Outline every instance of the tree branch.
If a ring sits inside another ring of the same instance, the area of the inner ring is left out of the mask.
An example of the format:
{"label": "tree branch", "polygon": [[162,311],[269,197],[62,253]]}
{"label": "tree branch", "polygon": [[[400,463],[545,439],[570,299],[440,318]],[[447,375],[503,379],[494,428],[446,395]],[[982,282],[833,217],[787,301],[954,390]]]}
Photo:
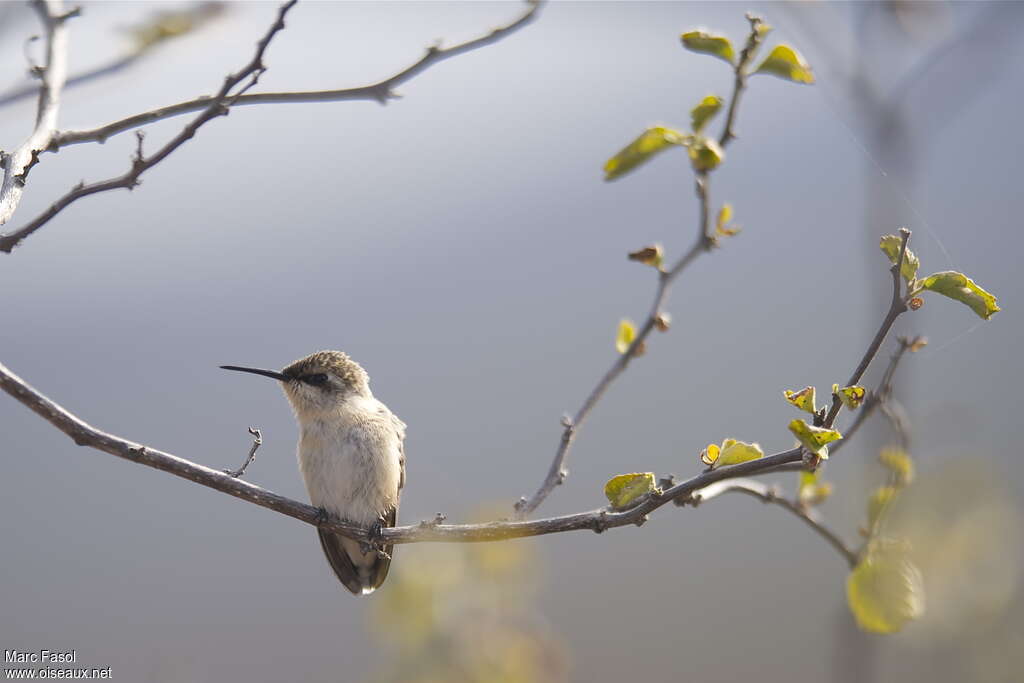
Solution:
{"label": "tree branch", "polygon": [[[922,337],[912,338],[898,337],[899,346],[896,352],[892,357],[876,389],[869,393],[854,420],[844,431],[844,438],[831,448],[831,454],[838,452],[844,445],[850,441],[860,428],[874,412],[878,408],[883,408],[891,400],[892,384],[896,369],[906,352],[924,345],[928,342]],[[906,439],[905,435],[901,434],[901,439]]]}
{"label": "tree branch", "polygon": [[[174,475],[357,540],[370,541],[369,530],[343,521],[327,518],[322,510],[277,494],[219,471],[99,430],[40,393],[0,363],[0,388],[71,438],[77,445],[86,446]],[[440,524],[435,520],[414,525],[383,529],[379,540],[387,544],[425,542],[485,542],[579,530],[601,531],[613,527],[644,524],[649,513],[674,500],[687,500],[690,494],[713,483],[734,477],[757,475],[801,462],[801,449],[795,448],[757,460],[703,472],[688,480],[647,496],[635,507],[622,511],[599,509],[556,517],[526,521],[498,521],[481,524],[450,525]]]}
{"label": "tree branch", "polygon": [[9,253],[22,241],[44,225],[65,208],[79,199],[94,194],[116,189],[132,189],[137,186],[141,175],[158,164],[195,135],[201,126],[213,119],[228,114],[231,101],[240,94],[230,96],[231,91],[245,80],[250,80],[241,90],[242,94],[256,83],[261,73],[267,69],[262,61],[266,50],[274,36],[284,28],[284,17],[298,0],[289,0],[279,8],[275,21],[257,44],[256,52],[250,62],[239,71],[226,77],[221,88],[199,115],[179,133],[150,157],[144,157],[141,150],[141,137],[138,153],[134,156],[131,168],[124,175],[87,185],[82,182],[59,199],[39,216],[21,228],[9,234],[0,236],[0,251]]}
{"label": "tree branch", "polygon": [[[326,102],[364,100],[370,100],[385,104],[389,101],[401,97],[394,92],[395,87],[413,78],[433,65],[445,60],[496,42],[534,20],[543,0],[527,0],[528,10],[511,23],[492,30],[483,36],[446,48],[431,46],[421,58],[408,67],[386,79],[373,84],[354,88],[310,91],[258,93],[245,94],[237,98],[231,103],[232,107],[257,104]],[[47,151],[54,151],[69,145],[91,142],[103,142],[112,136],[142,125],[202,109],[210,105],[212,97],[202,96],[194,99],[131,116],[94,129],[56,133]]]}
{"label": "tree branch", "polygon": [[[889,309],[875,336],[854,372],[845,386],[852,386],[858,383],[877,353],[880,347],[898,316],[908,309],[902,295],[902,279],[901,270],[911,233],[907,228],[900,228],[901,244],[899,255],[891,270],[893,282],[893,292]],[[831,428],[842,406],[842,402],[838,395],[834,395],[832,405],[822,424],[827,428]]]}
{"label": "tree branch", "polygon": [[855,566],[858,560],[858,553],[853,550],[833,531],[824,524],[813,509],[782,497],[775,488],[750,479],[731,479],[712,484],[693,493],[691,497],[694,506],[724,493],[734,492],[741,493],[754,497],[766,503],[776,505],[791,512],[830,544],[844,559],[851,568]]}
{"label": "tree branch", "polygon": [[[556,487],[562,484],[568,475],[566,464],[570,450],[582,424],[616,378],[623,373],[658,323],[672,283],[680,273],[702,253],[709,251],[715,246],[715,239],[710,227],[710,203],[708,189],[709,175],[707,171],[697,171],[695,183],[699,206],[699,220],[697,241],[668,271],[659,271],[657,288],[649,314],[629,347],[619,355],[574,415],[562,418],[563,431],[555,456],[541,485],[531,498],[521,497],[514,506],[518,516],[524,517],[532,513]],[[746,68],[761,40],[757,28],[762,20],[748,13],[751,30],[747,43],[734,70],[736,75],[727,118],[720,143],[723,148],[736,136],[732,131],[736,115],[738,101],[746,83]]]}
{"label": "tree branch", "polygon": [[10,156],[0,152],[0,165],[3,169],[3,178],[0,184],[0,225],[6,223],[14,213],[20,201],[29,171],[38,160],[38,154],[47,148],[55,135],[61,95],[67,76],[68,34],[65,26],[66,20],[78,14],[78,8],[65,14],[62,0],[36,0],[32,4],[39,16],[45,30],[46,53],[45,64],[33,70],[40,79],[39,96],[35,126],[30,136]]}

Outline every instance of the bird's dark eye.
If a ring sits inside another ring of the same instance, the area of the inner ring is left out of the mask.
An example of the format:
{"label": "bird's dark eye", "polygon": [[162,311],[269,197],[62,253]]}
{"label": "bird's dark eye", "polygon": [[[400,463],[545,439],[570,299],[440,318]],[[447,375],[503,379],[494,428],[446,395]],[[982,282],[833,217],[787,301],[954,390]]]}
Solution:
{"label": "bird's dark eye", "polygon": [[316,373],[303,376],[301,379],[304,383],[315,386],[321,386],[327,383],[328,378],[326,374],[322,373]]}

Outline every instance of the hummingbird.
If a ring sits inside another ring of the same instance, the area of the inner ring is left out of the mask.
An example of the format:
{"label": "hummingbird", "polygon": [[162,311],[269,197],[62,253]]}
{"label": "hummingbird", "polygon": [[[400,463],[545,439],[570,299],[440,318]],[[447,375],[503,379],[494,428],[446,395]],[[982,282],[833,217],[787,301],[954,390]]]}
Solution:
{"label": "hummingbird", "polygon": [[[361,366],[341,351],[326,350],[317,352],[295,361],[279,372],[239,366],[219,366],[224,369],[262,375],[279,381],[294,412],[300,429],[296,456],[312,504],[341,519],[376,530],[396,525],[400,493],[405,483],[404,441],[406,425],[371,393],[368,375]],[[380,587],[389,571],[394,546],[385,546],[382,553],[366,544],[323,529],[318,529],[319,539],[329,564],[342,584],[355,595],[367,595]]]}

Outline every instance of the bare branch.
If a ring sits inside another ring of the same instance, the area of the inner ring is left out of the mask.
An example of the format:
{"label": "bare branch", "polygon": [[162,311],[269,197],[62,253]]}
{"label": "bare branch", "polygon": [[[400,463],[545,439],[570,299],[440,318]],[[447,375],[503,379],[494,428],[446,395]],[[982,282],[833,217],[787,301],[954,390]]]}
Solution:
{"label": "bare branch", "polygon": [[[279,495],[219,471],[102,431],[95,428],[40,393],[0,363],[0,388],[70,437],[76,444],[89,447],[160,470],[289,516],[312,525],[331,530],[354,539],[370,542],[370,530],[343,521],[328,519],[320,509]],[[755,475],[787,467],[801,460],[801,450],[796,448],[742,464],[707,471],[658,493],[651,494],[635,507],[624,511],[601,509],[556,517],[527,521],[498,521],[482,524],[448,525],[437,522],[382,529],[379,540],[385,544],[425,542],[485,542],[579,530],[601,531],[614,527],[644,524],[649,513],[674,500],[686,500],[694,492],[716,482],[735,477]]]}
{"label": "bare branch", "polygon": [[[429,47],[423,57],[408,67],[386,79],[373,84],[354,88],[310,91],[255,93],[242,95],[230,103],[232,107],[243,105],[371,100],[384,104],[399,97],[394,91],[395,87],[413,78],[435,64],[445,60],[496,42],[534,20],[542,4],[541,0],[528,0],[528,10],[510,24],[494,29],[482,36],[448,48],[436,46]],[[213,98],[205,95],[194,99],[131,116],[95,129],[57,133],[48,149],[54,151],[69,145],[91,142],[103,142],[112,136],[133,128],[164,119],[199,110],[209,106]]]}
{"label": "bare branch", "polygon": [[0,236],[0,250],[9,253],[22,241],[44,225],[65,208],[79,199],[94,194],[117,189],[132,189],[138,185],[140,176],[163,160],[195,135],[201,126],[213,119],[227,114],[233,98],[231,91],[245,80],[250,81],[241,89],[241,93],[254,85],[260,75],[266,68],[263,63],[263,56],[273,37],[284,28],[284,17],[298,0],[288,0],[278,11],[275,21],[257,45],[256,51],[250,62],[239,71],[226,77],[220,90],[209,102],[204,110],[177,135],[147,159],[141,155],[141,137],[139,151],[133,159],[131,167],[124,175],[91,184],[80,184],[60,198],[39,216],[21,228],[9,234]]}
{"label": "bare branch", "polygon": [[223,470],[224,473],[234,478],[238,478],[242,476],[247,468],[254,460],[257,451],[262,444],[262,435],[260,429],[253,427],[249,427],[247,432],[254,437],[254,439],[246,459],[239,468],[232,470]]}
{"label": "bare branch", "polygon": [[14,213],[20,201],[29,171],[38,160],[38,154],[49,146],[56,132],[61,92],[67,77],[68,33],[65,26],[66,20],[77,14],[77,9],[65,14],[62,0],[37,0],[31,4],[36,10],[45,29],[46,55],[44,65],[34,70],[40,78],[39,96],[35,126],[30,136],[10,156],[0,152],[0,164],[3,168],[3,178],[0,184],[0,225],[6,223]]}
{"label": "bare branch", "polygon": [[712,484],[692,493],[691,498],[694,506],[724,493],[734,492],[741,493],[757,498],[763,502],[776,505],[794,514],[831,545],[846,561],[850,567],[854,567],[858,560],[858,553],[849,548],[843,540],[820,520],[815,510],[781,496],[776,489],[761,482],[748,479],[731,479]]}
{"label": "bare branch", "polygon": [[[668,271],[660,271],[653,303],[647,318],[632,343],[615,361],[588,396],[574,416],[563,418],[563,432],[555,456],[541,485],[531,498],[522,497],[515,503],[515,509],[520,518],[531,514],[568,475],[566,464],[571,447],[584,421],[612,383],[628,366],[655,327],[667,298],[670,286],[677,276],[701,254],[711,250],[716,244],[710,223],[709,176],[707,171],[697,171],[695,184],[699,205],[698,237],[691,247]],[[758,17],[747,14],[752,29],[747,43],[735,68],[736,76],[727,119],[720,143],[723,148],[735,137],[732,131],[736,115],[737,103],[746,82],[745,69],[761,39],[757,29],[762,20]]]}

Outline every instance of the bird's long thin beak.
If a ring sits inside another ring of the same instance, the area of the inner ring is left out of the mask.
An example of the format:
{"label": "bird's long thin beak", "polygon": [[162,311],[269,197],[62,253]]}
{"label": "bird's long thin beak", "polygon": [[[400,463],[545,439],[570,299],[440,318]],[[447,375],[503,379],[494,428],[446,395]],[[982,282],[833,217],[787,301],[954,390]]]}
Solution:
{"label": "bird's long thin beak", "polygon": [[279,372],[255,368],[224,365],[226,366],[219,366],[223,369],[250,373],[269,377],[281,381],[291,381],[290,377]]}

